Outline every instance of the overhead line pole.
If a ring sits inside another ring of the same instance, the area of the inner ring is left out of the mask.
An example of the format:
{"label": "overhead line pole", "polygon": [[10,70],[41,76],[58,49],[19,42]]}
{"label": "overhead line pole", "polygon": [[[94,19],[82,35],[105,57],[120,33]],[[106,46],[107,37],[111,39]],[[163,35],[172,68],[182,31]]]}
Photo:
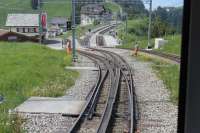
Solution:
{"label": "overhead line pole", "polygon": [[75,7],[76,9],[75,3],[76,5],[76,1],[74,0],[72,0],[72,37],[73,51],[73,62],[76,62],[77,59],[76,54],[76,39],[75,41],[76,37],[76,17],[75,16],[76,14],[75,9],[76,11]]}
{"label": "overhead line pole", "polygon": [[38,0],[38,4],[39,14],[39,43],[42,44],[42,34],[43,30],[42,32],[41,18],[41,2],[42,1]]}
{"label": "overhead line pole", "polygon": [[128,18],[127,13],[125,17],[126,17],[126,37],[128,33],[128,22],[127,18],[128,20],[127,16]]}
{"label": "overhead line pole", "polygon": [[151,39],[151,30],[152,16],[152,0],[150,0],[149,7],[149,21],[148,34],[148,44],[147,48],[149,49],[151,46],[151,41],[150,43]]}

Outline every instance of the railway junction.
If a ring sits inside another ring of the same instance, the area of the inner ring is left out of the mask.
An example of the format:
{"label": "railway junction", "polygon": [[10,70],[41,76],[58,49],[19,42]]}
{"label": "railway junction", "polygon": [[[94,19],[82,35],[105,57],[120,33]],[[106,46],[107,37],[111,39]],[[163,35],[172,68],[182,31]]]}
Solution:
{"label": "railway junction", "polygon": [[[116,26],[110,25],[112,26],[105,26],[93,31],[91,35],[85,36],[85,40],[82,46],[78,51],[78,62],[74,63],[74,67],[69,67],[65,68],[79,71],[80,75],[79,79],[77,79],[75,85],[67,91],[65,96],[57,98],[51,98],[33,97],[26,101],[15,109],[15,111],[22,115],[26,121],[22,127],[29,132],[58,133],[62,133],[66,132],[73,133],[79,132],[84,133],[102,133],[106,132],[121,133],[137,132],[146,133],[156,133],[160,132],[164,133],[175,132],[177,131],[177,118],[178,114],[177,112],[178,108],[170,100],[170,93],[166,88],[162,80],[160,80],[152,69],[150,64],[137,59],[131,55],[132,50],[119,49],[113,48],[105,48],[106,44],[103,44],[104,47],[98,45],[101,41],[97,41],[98,35],[103,35]],[[89,47],[92,43],[97,46]]]}

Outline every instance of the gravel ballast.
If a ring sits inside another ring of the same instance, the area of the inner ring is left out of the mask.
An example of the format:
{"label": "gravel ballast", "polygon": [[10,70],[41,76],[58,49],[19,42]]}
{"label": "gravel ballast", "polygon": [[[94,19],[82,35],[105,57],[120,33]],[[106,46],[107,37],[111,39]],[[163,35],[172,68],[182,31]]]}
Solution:
{"label": "gravel ballast", "polygon": [[[131,55],[129,50],[113,49],[106,49],[115,52],[119,54],[124,57],[133,69],[133,74],[134,84],[138,101],[139,112],[140,116],[138,122],[138,130],[142,133],[177,133],[177,120],[178,112],[177,114],[178,107],[172,103],[171,104],[170,97],[170,92],[166,88],[162,80],[159,79],[151,67],[151,63],[147,62],[140,61],[133,57]],[[24,114],[25,119],[27,119],[25,124],[23,126],[25,130],[30,133],[63,133],[68,131],[73,124],[76,119],[77,118],[62,116],[62,114]],[[87,98],[88,94],[95,83],[97,78],[97,71],[80,70],[80,77],[76,80],[76,84],[66,92],[66,95],[62,97],[71,100],[84,100]],[[78,63],[74,64],[76,66],[92,67],[96,65],[92,61],[80,55]]]}
{"label": "gravel ballast", "polygon": [[[70,128],[72,126],[76,119],[75,117],[63,116],[61,115],[63,114],[35,114],[25,113],[21,113],[20,115],[24,120],[25,118],[25,122],[22,126],[25,131],[29,133],[66,133]],[[98,72],[97,71],[87,70],[78,70],[80,74],[79,78],[75,80],[75,85],[66,91],[66,95],[61,98],[63,98],[67,100],[86,100],[87,97],[93,86],[95,85],[98,74]],[[79,55],[79,57],[78,62],[73,65],[75,66],[82,67],[95,67],[95,65],[92,61],[85,57]]]}
{"label": "gravel ballast", "polygon": [[162,80],[159,79],[156,75],[151,66],[151,63],[147,62],[140,61],[133,57],[130,50],[112,49],[106,49],[115,52],[119,54],[127,60],[127,61],[133,69],[133,76],[136,93],[138,101],[139,110],[140,118],[138,122],[138,130],[142,133],[176,133],[177,131],[177,123],[178,111],[178,107],[171,102],[170,99],[170,93],[168,89],[167,90]]}

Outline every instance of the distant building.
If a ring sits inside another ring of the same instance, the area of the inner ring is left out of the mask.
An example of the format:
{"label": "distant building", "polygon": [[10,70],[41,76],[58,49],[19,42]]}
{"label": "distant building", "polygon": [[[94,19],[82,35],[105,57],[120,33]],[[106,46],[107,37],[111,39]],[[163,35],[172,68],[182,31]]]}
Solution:
{"label": "distant building", "polygon": [[81,14],[80,12],[81,16],[81,25],[84,25],[82,26],[86,25],[93,24],[95,20],[100,20],[101,16],[105,13],[105,9],[104,9],[103,5],[97,4],[90,4],[83,6],[81,9]]}
{"label": "distant building", "polygon": [[[22,33],[27,36],[38,36],[40,33],[40,25],[43,30],[43,32],[41,34],[44,36],[46,34],[47,28],[47,24],[46,22],[47,18],[47,14],[45,13],[40,14],[42,15],[36,14],[8,14],[5,26],[9,28],[10,32],[13,32]],[[41,22],[41,26],[40,24]],[[39,18],[40,17],[42,18]]]}
{"label": "distant building", "polygon": [[28,36],[22,33],[12,32],[13,31],[1,30],[0,28],[0,41],[15,41],[19,42],[28,41],[37,42],[40,40],[36,37],[30,36]]}
{"label": "distant building", "polygon": [[49,27],[48,33],[48,37],[55,37],[59,35],[62,35],[63,34],[63,30],[61,28],[60,29],[58,25],[53,25]]}
{"label": "distant building", "polygon": [[68,31],[67,30],[67,25],[68,19],[67,19],[63,17],[55,17],[51,19],[49,23],[50,25],[54,27],[58,27],[64,32]]}
{"label": "distant building", "polygon": [[108,21],[112,21],[113,19],[113,14],[109,12],[106,12],[102,15],[101,20]]}

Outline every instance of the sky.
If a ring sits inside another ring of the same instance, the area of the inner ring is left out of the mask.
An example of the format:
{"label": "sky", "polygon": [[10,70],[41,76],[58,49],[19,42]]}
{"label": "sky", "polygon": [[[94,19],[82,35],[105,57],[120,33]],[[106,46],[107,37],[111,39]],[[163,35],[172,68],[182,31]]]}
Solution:
{"label": "sky", "polygon": [[[173,6],[177,7],[178,6],[182,6],[183,4],[183,0],[152,0],[152,5],[154,10],[155,9],[159,6],[165,7],[166,6]],[[149,6],[150,5],[145,5],[148,10]]]}

